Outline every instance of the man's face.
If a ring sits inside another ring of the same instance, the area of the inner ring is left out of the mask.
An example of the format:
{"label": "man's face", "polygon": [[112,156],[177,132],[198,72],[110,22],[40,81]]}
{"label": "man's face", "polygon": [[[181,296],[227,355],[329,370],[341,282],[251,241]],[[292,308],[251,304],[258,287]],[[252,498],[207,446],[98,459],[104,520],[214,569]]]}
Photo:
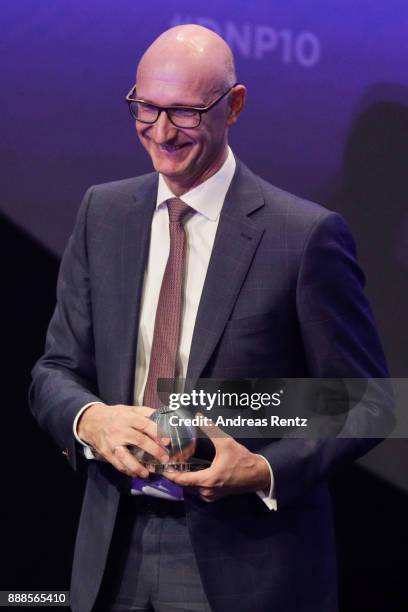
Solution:
{"label": "man's face", "polygon": [[[161,113],[156,123],[149,125],[136,121],[136,128],[140,141],[151,157],[155,170],[163,174],[169,184],[183,186],[186,191],[209,177],[222,163],[227,141],[227,119],[229,105],[227,97],[207,113],[203,114],[200,125],[196,128],[178,128],[170,122],[165,112]],[[188,106],[206,106],[224,92],[213,89],[205,80],[184,74],[177,74],[177,70],[170,71],[152,70],[148,71],[144,70],[138,77],[136,92],[137,97],[156,105],[165,107],[177,105]]]}

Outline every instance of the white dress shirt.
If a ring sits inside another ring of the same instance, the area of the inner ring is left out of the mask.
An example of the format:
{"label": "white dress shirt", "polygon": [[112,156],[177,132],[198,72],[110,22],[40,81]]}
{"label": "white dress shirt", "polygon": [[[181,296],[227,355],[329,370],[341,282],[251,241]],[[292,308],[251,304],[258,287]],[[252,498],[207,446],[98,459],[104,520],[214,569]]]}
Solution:
{"label": "white dress shirt", "polygon": [[[183,195],[181,199],[196,212],[184,224],[186,236],[185,275],[179,345],[176,368],[176,377],[186,378],[187,369],[195,322],[220,216],[222,206],[235,171],[236,164],[232,151],[228,147],[228,156],[221,168],[207,180]],[[154,329],[155,317],[161,286],[170,249],[169,221],[166,200],[176,197],[171,191],[160,174],[159,176],[156,206],[152,220],[149,253],[144,279],[142,296],[136,359],[134,398],[134,405],[143,405],[143,395],[148,373]],[[263,457],[269,467],[271,478],[271,486],[268,494],[262,491],[256,492],[270,509],[276,509],[276,501],[273,497],[274,481],[273,475],[269,462]],[[88,404],[79,411],[74,423],[74,433],[77,440],[83,445],[76,432],[77,423],[82,412],[92,404]],[[86,458],[95,458],[89,446],[84,445]]]}

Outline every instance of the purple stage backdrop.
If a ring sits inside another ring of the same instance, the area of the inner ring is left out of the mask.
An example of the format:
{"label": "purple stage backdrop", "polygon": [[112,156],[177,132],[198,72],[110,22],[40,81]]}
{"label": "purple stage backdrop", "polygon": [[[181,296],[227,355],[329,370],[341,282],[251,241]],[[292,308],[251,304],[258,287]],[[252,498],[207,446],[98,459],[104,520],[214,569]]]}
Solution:
{"label": "purple stage backdrop", "polygon": [[249,91],[247,108],[232,132],[232,143],[235,153],[256,172],[277,185],[305,197],[312,198],[344,214],[354,232],[368,280],[368,291],[377,317],[394,376],[407,376],[408,327],[403,319],[397,324],[394,311],[408,312],[408,292],[406,283],[408,238],[407,194],[408,124],[408,5],[406,0],[291,0],[224,1],[219,2],[108,0],[82,2],[71,0],[3,0],[0,25],[3,65],[0,98],[2,190],[1,211],[55,253],[61,255],[83,193],[89,185],[139,174],[152,168],[138,141],[123,98],[133,83],[136,64],[143,50],[164,29],[183,22],[199,23],[218,31],[231,45],[236,56],[239,80],[247,85]]}

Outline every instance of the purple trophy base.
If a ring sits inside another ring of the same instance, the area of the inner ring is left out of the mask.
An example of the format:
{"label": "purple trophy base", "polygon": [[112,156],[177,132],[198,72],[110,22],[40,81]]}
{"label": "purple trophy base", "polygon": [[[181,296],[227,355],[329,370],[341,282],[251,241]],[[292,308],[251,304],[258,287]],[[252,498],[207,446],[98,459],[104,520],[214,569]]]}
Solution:
{"label": "purple trophy base", "polygon": [[151,474],[148,479],[134,478],[132,479],[131,488],[131,495],[147,495],[164,499],[179,501],[183,500],[184,498],[183,488],[163,476],[159,474]]}

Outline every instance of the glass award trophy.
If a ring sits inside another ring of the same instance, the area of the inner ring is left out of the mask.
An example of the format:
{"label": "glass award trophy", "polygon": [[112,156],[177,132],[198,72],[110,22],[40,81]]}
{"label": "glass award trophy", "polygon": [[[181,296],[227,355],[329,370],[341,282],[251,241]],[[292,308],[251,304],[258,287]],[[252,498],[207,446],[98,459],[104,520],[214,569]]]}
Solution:
{"label": "glass award trophy", "polygon": [[166,449],[169,455],[169,461],[165,464],[160,463],[157,459],[142,449],[134,446],[129,446],[129,449],[136,458],[150,471],[156,474],[160,474],[167,470],[190,471],[195,471],[203,469],[209,466],[210,462],[206,460],[194,457],[197,445],[197,435],[196,428],[191,424],[192,416],[188,411],[181,408],[171,408],[167,406],[162,406],[153,413],[150,418],[157,424],[158,430],[158,435],[163,438],[168,438],[170,442],[166,445]]}

